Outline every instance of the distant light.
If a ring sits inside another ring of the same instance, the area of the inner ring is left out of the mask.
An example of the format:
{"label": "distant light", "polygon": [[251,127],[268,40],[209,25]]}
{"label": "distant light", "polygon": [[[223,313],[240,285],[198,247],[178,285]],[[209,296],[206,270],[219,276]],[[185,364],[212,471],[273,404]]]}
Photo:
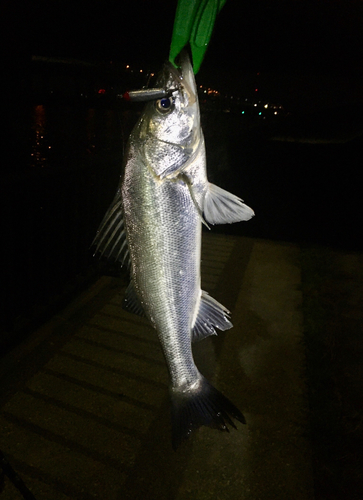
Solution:
{"label": "distant light", "polygon": [[106,92],[106,90],[102,88],[98,90],[98,94],[105,94]]}
{"label": "distant light", "polygon": [[264,107],[265,108],[267,109],[268,108],[268,104],[265,104]]}
{"label": "distant light", "polygon": [[259,116],[262,115],[262,112],[259,112]]}
{"label": "distant light", "polygon": [[255,92],[259,91],[258,90],[258,88],[255,88]]}
{"label": "distant light", "polygon": [[150,76],[153,77],[154,75],[154,73],[151,73]]}
{"label": "distant light", "polygon": [[128,65],[126,65],[126,69],[129,69],[131,67]]}
{"label": "distant light", "polygon": [[277,115],[279,113],[276,111],[275,110],[274,115]]}
{"label": "distant light", "polygon": [[254,103],[254,107],[257,107],[257,103]]}
{"label": "distant light", "polygon": [[242,111],[242,114],[245,114],[245,111]]}
{"label": "distant light", "polygon": [[142,71],[144,70],[140,69],[140,73],[144,72]]}

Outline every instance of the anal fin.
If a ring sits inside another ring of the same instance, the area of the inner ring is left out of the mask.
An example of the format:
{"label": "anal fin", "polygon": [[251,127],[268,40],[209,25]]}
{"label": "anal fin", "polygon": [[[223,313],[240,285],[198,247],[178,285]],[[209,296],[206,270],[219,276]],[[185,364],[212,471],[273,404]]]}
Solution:
{"label": "anal fin", "polygon": [[222,331],[232,328],[232,324],[230,320],[230,311],[213,298],[206,292],[202,290],[199,309],[197,316],[192,329],[192,340],[193,342],[201,340],[208,336],[217,334],[215,327]]}

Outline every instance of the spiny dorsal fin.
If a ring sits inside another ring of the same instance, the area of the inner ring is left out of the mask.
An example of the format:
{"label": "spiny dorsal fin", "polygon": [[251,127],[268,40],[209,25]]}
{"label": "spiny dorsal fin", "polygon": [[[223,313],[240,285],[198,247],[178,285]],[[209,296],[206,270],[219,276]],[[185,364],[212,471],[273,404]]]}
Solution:
{"label": "spiny dorsal fin", "polygon": [[123,214],[121,195],[120,189],[118,189],[115,197],[104,217],[100,225],[95,238],[94,239],[92,245],[96,245],[95,254],[100,253],[101,256],[105,256],[110,259],[121,261],[122,265],[126,262],[128,268],[129,266],[129,256]]}
{"label": "spiny dorsal fin", "polygon": [[246,221],[254,216],[254,211],[249,207],[243,203],[243,200],[223,189],[211,183],[209,183],[207,192],[205,197],[203,210],[206,219],[209,223],[214,224],[233,223],[235,222]]}
{"label": "spiny dorsal fin", "polygon": [[206,292],[202,291],[199,309],[192,331],[192,341],[198,341],[210,335],[217,335],[215,328],[217,328],[222,331],[232,328],[232,324],[229,319],[230,313],[227,308],[226,308],[213,298]]}

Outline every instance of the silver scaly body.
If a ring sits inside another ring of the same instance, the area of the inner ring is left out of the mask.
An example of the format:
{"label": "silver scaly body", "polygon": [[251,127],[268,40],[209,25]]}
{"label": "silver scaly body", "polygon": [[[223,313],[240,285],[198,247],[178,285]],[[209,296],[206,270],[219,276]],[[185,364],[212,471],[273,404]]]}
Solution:
{"label": "silver scaly body", "polygon": [[194,363],[191,342],[215,333],[215,327],[224,330],[232,327],[227,309],[201,290],[200,275],[201,231],[203,218],[210,223],[233,222],[250,219],[254,212],[237,198],[207,181],[205,147],[200,122],[196,87],[191,65],[187,56],[183,56],[180,72],[166,64],[159,78],[158,85],[167,89],[174,89],[171,98],[149,103],[130,136],[122,183],[95,239],[97,249],[107,256],[127,261],[130,268],[131,281],[126,294],[125,305],[131,312],[146,315],[158,333],[170,374],[173,409],[173,446],[177,447],[182,439],[187,437],[194,428],[204,424],[227,431],[226,422],[234,426],[230,415],[244,422],[243,416],[235,406],[204,379]]}

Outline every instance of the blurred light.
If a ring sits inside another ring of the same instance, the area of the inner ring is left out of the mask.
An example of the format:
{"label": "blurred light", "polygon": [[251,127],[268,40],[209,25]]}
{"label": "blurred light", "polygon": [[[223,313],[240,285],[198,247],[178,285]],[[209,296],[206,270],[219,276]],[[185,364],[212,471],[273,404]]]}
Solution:
{"label": "blurred light", "polygon": [[144,72],[142,71],[144,70],[140,69],[140,73]]}
{"label": "blurred light", "polygon": [[255,88],[255,92],[259,91],[257,90],[259,89]]}
{"label": "blurred light", "polygon": [[131,67],[128,65],[126,65],[126,69],[129,69]]}
{"label": "blurred light", "polygon": [[257,103],[254,103],[254,107],[257,107]]}
{"label": "blurred light", "polygon": [[265,108],[267,109],[268,108],[268,104],[265,104],[264,107]]}
{"label": "blurred light", "polygon": [[274,115],[277,115],[279,113],[276,111],[275,110]]}
{"label": "blurred light", "polygon": [[102,88],[98,90],[98,94],[105,94],[106,92],[106,90]]}
{"label": "blurred light", "polygon": [[245,114],[245,111],[242,111],[242,114]]}
{"label": "blurred light", "polygon": [[259,116],[262,115],[262,112],[259,112]]}

